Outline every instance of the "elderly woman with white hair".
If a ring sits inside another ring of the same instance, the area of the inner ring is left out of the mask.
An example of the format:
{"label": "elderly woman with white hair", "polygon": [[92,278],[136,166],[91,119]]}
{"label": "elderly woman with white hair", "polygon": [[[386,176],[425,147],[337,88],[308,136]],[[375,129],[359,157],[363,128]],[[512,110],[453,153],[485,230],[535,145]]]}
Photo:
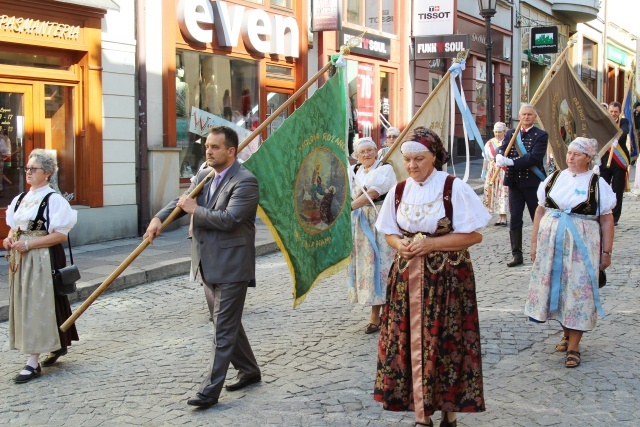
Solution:
{"label": "elderly woman with white hair", "polygon": [[484,160],[481,178],[485,180],[483,199],[483,203],[491,214],[499,213],[499,220],[493,225],[500,226],[507,226],[507,214],[509,209],[508,188],[503,185],[505,172],[503,168],[497,166],[495,161],[498,150],[503,144],[507,129],[506,123],[501,122],[496,122],[493,130],[495,137],[491,139],[485,144],[484,153]]}
{"label": "elderly woman with white hair", "polygon": [[391,264],[396,252],[386,244],[385,235],[376,231],[375,224],[379,210],[388,192],[396,183],[395,173],[391,165],[382,163],[376,159],[377,147],[372,138],[364,137],[357,141],[354,152],[359,162],[350,168],[352,204],[352,226],[354,243],[351,258],[349,288],[348,295],[350,302],[372,307],[369,323],[364,332],[370,334],[380,330],[380,311],[386,300],[386,281]]}
{"label": "elderly woman with white hair", "polygon": [[3,241],[3,246],[9,253],[9,347],[29,355],[24,368],[14,379],[14,383],[25,383],[41,375],[39,354],[49,353],[42,366],[50,366],[67,353],[67,347],[79,339],[74,325],[66,332],[62,332],[57,328],[72,314],[67,295],[55,295],[52,277],[52,267],[63,268],[66,262],[62,243],[67,240],[68,233],[77,221],[77,213],[70,206],[67,200],[49,185],[51,177],[55,175],[58,169],[55,154],[42,149],[35,149],[30,153],[27,164],[24,169],[29,190],[15,197],[7,209],[6,223],[11,228],[7,237]]}
{"label": "elderly woman with white hair", "polygon": [[584,332],[594,329],[598,315],[604,317],[598,290],[600,280],[598,271],[603,271],[610,265],[614,235],[614,224],[612,211],[616,203],[616,195],[605,181],[591,170],[592,164],[599,161],[597,140],[579,137],[568,145],[566,160],[568,168],[562,171],[556,171],[541,183],[537,193],[539,204],[535,212],[531,243],[531,257],[533,265],[524,313],[537,323],[556,319],[562,326],[564,334],[555,350],[566,352],[565,363],[566,368],[574,368],[580,365],[580,341]]}
{"label": "elderly woman with white hair", "polygon": [[401,133],[398,128],[392,126],[387,129],[385,141],[385,147],[381,148],[378,152],[378,159],[383,159],[388,152],[390,148],[395,142],[397,138]]}

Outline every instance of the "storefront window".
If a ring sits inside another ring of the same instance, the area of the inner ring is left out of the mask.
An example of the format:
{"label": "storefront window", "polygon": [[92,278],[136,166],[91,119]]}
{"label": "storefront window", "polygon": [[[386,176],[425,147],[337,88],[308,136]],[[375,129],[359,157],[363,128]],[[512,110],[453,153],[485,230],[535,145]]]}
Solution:
{"label": "storefront window", "polygon": [[292,4],[291,0],[271,0],[271,5],[273,5],[288,8],[292,8]]}
{"label": "storefront window", "polygon": [[380,111],[379,115],[380,119],[380,145],[382,146],[386,138],[387,129],[394,125],[390,122],[392,118],[391,112],[392,108],[390,95],[391,81],[392,77],[391,73],[381,71],[379,80],[380,88]]}
{"label": "storefront window", "polygon": [[44,85],[44,102],[45,118],[44,127],[45,147],[56,152],[59,170],[57,176],[52,177],[51,183],[54,188],[57,186],[62,194],[66,196],[71,200],[75,197],[74,167],[75,163],[75,141],[73,107],[73,87],[58,85]]}
{"label": "storefront window", "polygon": [[[367,27],[376,30],[394,34],[396,33],[395,20],[395,2],[392,0],[349,0],[347,3],[347,22]],[[361,12],[364,8],[364,14]]]}
{"label": "storefront window", "polygon": [[181,178],[187,179],[194,175],[198,168],[205,159],[204,141],[208,127],[221,125],[229,126],[237,130],[241,143],[259,124],[259,100],[258,61],[234,59],[227,56],[204,54],[188,51],[177,51],[176,63],[176,145],[180,150]]}
{"label": "storefront window", "polygon": [[583,38],[583,52],[581,66],[581,79],[593,95],[596,95],[597,87],[596,79],[597,75],[597,44],[587,38]]}
{"label": "storefront window", "polygon": [[347,22],[359,25],[362,25],[361,20],[362,20],[361,9],[361,0],[347,0]]}

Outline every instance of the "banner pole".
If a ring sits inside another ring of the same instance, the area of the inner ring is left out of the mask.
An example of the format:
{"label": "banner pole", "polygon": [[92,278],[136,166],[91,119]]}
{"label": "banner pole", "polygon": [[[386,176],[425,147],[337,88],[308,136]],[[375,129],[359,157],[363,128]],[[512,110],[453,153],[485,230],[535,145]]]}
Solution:
{"label": "banner pole", "polygon": [[[150,244],[147,237],[140,244],[104,281],[60,327],[61,331],[66,332],[86,310],[144,250]],[[261,124],[238,146],[238,153],[244,148],[284,111],[314,83],[333,65],[330,61],[298,90]],[[161,223],[161,232],[181,213],[182,209],[177,206],[166,219]],[[196,198],[204,186],[206,179],[203,179],[189,194],[189,198]],[[216,173],[213,169],[205,178],[211,178]],[[341,52],[348,56],[348,52]]]}
{"label": "banner pole", "polygon": [[[410,120],[396,139],[393,145],[389,149],[386,154],[379,163],[385,163],[395,149],[400,146],[404,138],[420,115],[441,86],[446,83],[451,73],[449,69],[438,83],[435,88],[431,90],[430,94]],[[469,51],[468,49],[459,53],[457,58],[453,61],[460,62],[466,59]]]}
{"label": "banner pole", "polygon": [[[608,169],[611,165],[612,159],[614,151],[614,144],[612,144],[609,151],[609,157],[607,163],[607,167]],[[624,106],[626,105],[627,98],[629,94],[632,91],[628,90],[625,94],[624,100],[623,100],[621,109],[624,110]],[[633,72],[629,76],[628,80],[628,84],[632,84]],[[632,119],[633,121],[633,117],[629,118],[626,119],[630,121],[631,129],[634,129]],[[623,112],[624,111],[619,112],[622,114]]]}

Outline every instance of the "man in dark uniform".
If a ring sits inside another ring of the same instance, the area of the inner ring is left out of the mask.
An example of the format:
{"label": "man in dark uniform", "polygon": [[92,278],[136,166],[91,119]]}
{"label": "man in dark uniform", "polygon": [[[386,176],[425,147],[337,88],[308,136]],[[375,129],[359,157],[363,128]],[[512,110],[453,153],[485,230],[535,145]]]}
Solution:
{"label": "man in dark uniform", "polygon": [[509,188],[510,232],[511,247],[513,258],[507,265],[511,267],[523,264],[522,243],[523,213],[526,205],[533,221],[538,202],[536,193],[540,183],[546,176],[543,165],[543,160],[546,154],[548,142],[548,133],[532,125],[537,117],[537,113],[533,105],[526,103],[521,106],[519,113],[519,117],[521,124],[520,136],[522,147],[516,140],[507,157],[504,157],[504,153],[515,130],[509,130],[505,136],[504,143],[499,149],[496,158],[496,165],[507,168],[503,184]]}
{"label": "man in dark uniform", "polygon": [[623,133],[616,143],[626,158],[626,164],[621,160],[614,156],[609,167],[606,167],[609,161],[610,149],[603,155],[600,170],[601,177],[609,184],[616,195],[617,202],[613,212],[614,224],[617,225],[621,214],[623,198],[623,194],[625,190],[627,177],[627,168],[629,160],[629,151],[627,145],[627,137],[630,127],[629,121],[625,118],[620,118],[621,110],[621,104],[618,102],[613,102],[609,104],[608,111],[610,116],[618,125]]}

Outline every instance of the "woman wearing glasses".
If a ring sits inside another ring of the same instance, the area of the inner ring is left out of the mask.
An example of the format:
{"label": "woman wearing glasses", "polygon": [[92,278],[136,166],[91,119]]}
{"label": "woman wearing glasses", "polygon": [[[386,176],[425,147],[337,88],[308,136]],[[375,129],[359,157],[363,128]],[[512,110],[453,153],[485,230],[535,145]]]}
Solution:
{"label": "woman wearing glasses", "polygon": [[385,143],[385,147],[381,148],[378,152],[378,159],[382,159],[386,155],[390,148],[395,142],[397,138],[400,134],[400,130],[395,127],[389,127],[386,134]]}
{"label": "woman wearing glasses", "polygon": [[58,170],[55,156],[41,149],[31,151],[25,171],[27,183],[30,187],[29,191],[15,197],[6,211],[6,222],[11,229],[8,236],[3,241],[3,246],[9,253],[9,343],[10,347],[29,355],[25,366],[13,380],[17,383],[25,383],[39,376],[41,372],[38,356],[42,353],[50,353],[42,365],[49,366],[67,352],[67,347],[79,339],[74,325],[64,334],[57,328],[72,314],[67,296],[55,295],[52,280],[52,259],[56,268],[62,268],[66,264],[64,252],[61,243],[67,240],[67,235],[77,220],[77,213],[70,206],[67,200],[50,187],[49,180]]}

